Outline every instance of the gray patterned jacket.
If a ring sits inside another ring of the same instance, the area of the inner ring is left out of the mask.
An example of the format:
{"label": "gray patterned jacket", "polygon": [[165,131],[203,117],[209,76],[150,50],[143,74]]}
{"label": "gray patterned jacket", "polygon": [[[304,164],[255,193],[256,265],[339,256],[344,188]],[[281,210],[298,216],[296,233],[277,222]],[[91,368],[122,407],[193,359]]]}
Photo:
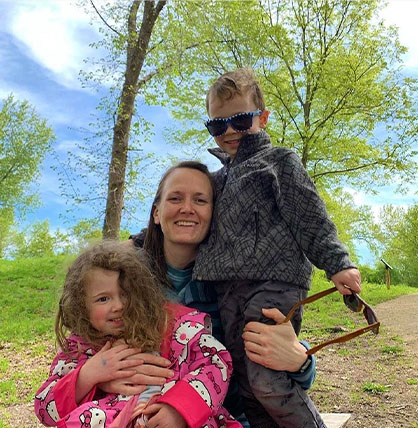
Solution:
{"label": "gray patterned jacket", "polygon": [[312,269],[311,262],[317,267],[326,271],[328,278],[345,268],[354,267],[344,246],[338,239],[336,228],[328,216],[323,202],[296,154],[290,150],[280,147],[272,147],[268,135],[263,131],[255,134],[248,134],[242,138],[234,161],[230,162],[228,156],[219,149],[210,149],[211,153],[220,158],[225,166],[214,174],[217,190],[217,196],[209,238],[200,247],[194,270],[194,277],[200,280],[211,280],[215,281],[236,279],[263,280],[277,280],[293,284],[303,288],[309,288]]}

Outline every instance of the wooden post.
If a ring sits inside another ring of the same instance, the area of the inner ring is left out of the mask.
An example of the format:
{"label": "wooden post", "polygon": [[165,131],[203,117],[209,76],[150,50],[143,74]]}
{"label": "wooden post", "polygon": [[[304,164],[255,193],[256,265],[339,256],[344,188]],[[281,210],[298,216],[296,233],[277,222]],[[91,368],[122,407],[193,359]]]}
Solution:
{"label": "wooden post", "polygon": [[390,271],[387,267],[385,270],[386,282],[387,289],[390,289]]}
{"label": "wooden post", "polygon": [[385,268],[385,276],[387,289],[390,289],[390,270],[392,270],[392,267],[382,258],[381,257],[380,261],[384,264]]}

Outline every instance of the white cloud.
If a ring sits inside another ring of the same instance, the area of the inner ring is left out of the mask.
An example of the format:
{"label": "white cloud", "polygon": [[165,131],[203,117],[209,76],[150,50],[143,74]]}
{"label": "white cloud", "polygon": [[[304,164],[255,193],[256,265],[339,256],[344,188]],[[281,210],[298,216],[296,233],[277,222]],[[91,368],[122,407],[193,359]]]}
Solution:
{"label": "white cloud", "polygon": [[84,39],[87,33],[92,37],[94,32],[89,25],[89,19],[82,7],[77,7],[69,1],[46,0],[40,1],[19,0],[13,3],[13,11],[11,15],[11,21],[8,25],[10,31],[28,50],[30,56],[37,62],[52,72],[55,78],[62,84],[74,89],[80,87],[78,80],[78,72],[83,65],[83,61],[90,53],[89,42]]}
{"label": "white cloud", "polygon": [[411,188],[405,193],[395,192],[396,186],[386,186],[381,188],[377,194],[371,194],[348,187],[343,189],[352,196],[356,206],[362,206],[366,205],[369,206],[376,221],[378,220],[381,209],[386,205],[392,205],[406,209],[411,205],[417,202],[418,199],[417,194],[415,189]]}
{"label": "white cloud", "polygon": [[65,141],[61,141],[56,147],[55,150],[58,151],[66,152],[70,152],[74,153],[74,152],[79,150],[78,146],[80,143],[80,141],[74,140],[63,140]]}
{"label": "white cloud", "polygon": [[417,28],[418,6],[418,1],[414,0],[390,0],[386,8],[382,11],[381,16],[384,20],[386,24],[397,26],[401,43],[408,48],[408,52],[405,58],[405,66],[409,68],[418,68],[418,33]]}

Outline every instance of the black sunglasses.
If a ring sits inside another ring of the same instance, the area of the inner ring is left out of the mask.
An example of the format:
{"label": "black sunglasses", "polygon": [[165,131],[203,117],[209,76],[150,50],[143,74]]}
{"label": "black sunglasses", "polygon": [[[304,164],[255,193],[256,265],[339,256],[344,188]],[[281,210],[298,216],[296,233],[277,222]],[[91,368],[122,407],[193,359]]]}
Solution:
{"label": "black sunglasses", "polygon": [[[313,354],[324,347],[334,343],[343,343],[371,330],[374,334],[378,334],[380,323],[375,312],[358,294],[353,293],[349,295],[343,295],[343,299],[346,306],[353,312],[360,312],[363,308],[363,313],[367,322],[368,326],[359,329],[347,334],[322,343],[306,351],[308,355]],[[338,290],[336,286],[318,293],[313,295],[295,304],[290,310],[283,322],[284,323],[291,319],[296,309],[301,306],[315,301]]]}
{"label": "black sunglasses", "polygon": [[262,112],[261,110],[255,110],[257,111],[239,113],[230,117],[226,118],[218,118],[206,121],[205,124],[206,127],[211,136],[218,137],[226,133],[229,123],[233,129],[238,132],[243,132],[247,131],[251,128],[254,116],[259,116]]}

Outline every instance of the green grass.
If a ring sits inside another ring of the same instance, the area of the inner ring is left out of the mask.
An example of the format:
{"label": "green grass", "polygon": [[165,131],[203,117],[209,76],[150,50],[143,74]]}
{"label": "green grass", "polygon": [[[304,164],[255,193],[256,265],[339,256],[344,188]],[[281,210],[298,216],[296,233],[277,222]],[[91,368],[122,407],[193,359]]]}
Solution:
{"label": "green grass", "polygon": [[[60,291],[70,259],[61,256],[56,257],[11,261],[0,259],[0,300],[3,304],[0,314],[0,349],[7,349],[9,353],[24,353],[29,359],[43,356],[50,352],[48,348],[54,339],[54,319]],[[302,336],[314,342],[329,338],[332,330],[337,326],[350,330],[366,324],[362,315],[352,313],[345,307],[340,293],[335,293],[305,307]],[[4,356],[0,356],[0,428],[9,428],[7,415],[2,407],[31,402],[35,392],[47,375],[48,367],[36,367],[30,370],[14,367]],[[418,288],[395,285],[388,291],[384,285],[364,284],[362,297],[373,306],[381,302],[405,294],[418,292]],[[386,386],[365,381],[361,391],[353,392],[353,402],[357,398],[363,400],[385,391]],[[390,346],[383,342],[378,345],[382,353],[400,355],[403,351],[403,340],[394,338],[394,342]],[[310,294],[331,287],[331,283],[316,275]],[[362,350],[345,347],[338,350],[341,355],[347,355],[353,352],[358,353]],[[317,386],[326,390],[334,390],[333,386],[317,380]],[[406,381],[408,385],[417,385],[417,379],[413,378]]]}
{"label": "green grass", "polygon": [[[17,346],[23,346],[27,343],[34,341],[41,345],[43,337],[53,338],[53,325],[59,294],[67,268],[72,258],[58,256],[54,257],[16,260],[17,261],[0,260],[0,300],[3,304],[4,310],[0,312],[0,343],[13,343]],[[365,324],[362,314],[354,314],[345,307],[341,295],[337,292],[305,307],[302,336],[308,339],[312,337],[319,339],[329,336],[331,331],[337,326],[350,330]],[[363,285],[362,297],[373,306],[379,303],[405,294],[418,292],[418,288],[396,285],[387,290],[385,285],[367,284]],[[333,284],[323,278],[321,273],[317,272],[314,278],[310,294],[329,288]],[[43,353],[42,346],[31,351]],[[381,352],[399,352],[394,348]],[[0,373],[2,369],[0,361]]]}
{"label": "green grass", "polygon": [[380,394],[387,391],[389,388],[386,386],[378,383],[372,382],[364,382],[361,387],[363,391],[372,394]]}
{"label": "green grass", "polygon": [[382,347],[381,350],[383,354],[402,354],[404,351],[404,349],[400,346],[397,345],[393,346],[386,345]]}
{"label": "green grass", "polygon": [[27,343],[31,340],[45,336],[53,336],[53,325],[59,290],[63,282],[65,272],[65,268],[68,264],[65,257],[55,257],[11,261],[7,260],[0,260],[0,300],[4,309],[0,312],[0,343]]}

